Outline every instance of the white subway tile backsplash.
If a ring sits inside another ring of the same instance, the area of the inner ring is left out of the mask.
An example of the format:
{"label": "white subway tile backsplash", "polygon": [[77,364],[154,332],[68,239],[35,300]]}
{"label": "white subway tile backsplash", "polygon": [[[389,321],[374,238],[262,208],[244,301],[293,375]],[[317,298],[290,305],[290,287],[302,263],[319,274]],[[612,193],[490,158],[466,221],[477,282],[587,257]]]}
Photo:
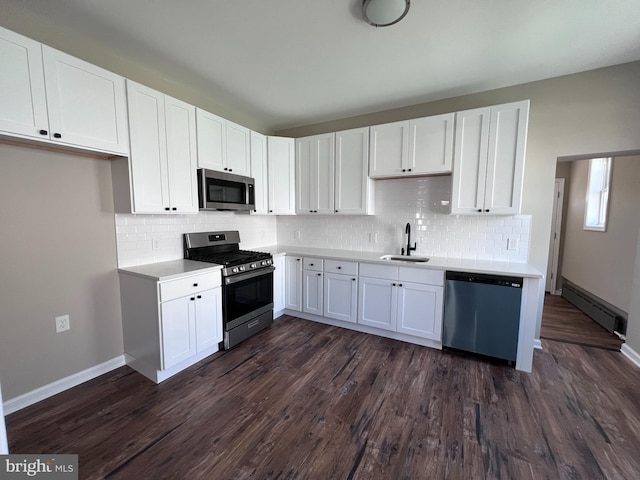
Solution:
{"label": "white subway tile backsplash", "polygon": [[[296,216],[278,217],[277,234],[278,243],[288,245],[302,245],[310,247],[346,249],[364,251],[399,253],[402,246],[406,246],[405,223],[412,223],[412,241],[417,243],[416,254],[437,256],[518,262],[527,262],[529,253],[530,215],[507,216],[449,216],[449,206],[442,206],[442,201],[450,199],[451,177],[445,176],[413,179],[376,180],[376,216]],[[519,238],[518,249],[506,250],[506,236]],[[377,235],[377,242],[369,242],[370,235]],[[298,240],[294,236],[295,231],[301,232]]]}

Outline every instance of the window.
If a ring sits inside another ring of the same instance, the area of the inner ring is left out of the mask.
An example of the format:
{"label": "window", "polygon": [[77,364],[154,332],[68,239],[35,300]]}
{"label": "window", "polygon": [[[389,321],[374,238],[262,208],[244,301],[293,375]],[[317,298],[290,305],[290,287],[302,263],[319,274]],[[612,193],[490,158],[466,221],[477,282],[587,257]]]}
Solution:
{"label": "window", "polygon": [[590,158],[585,210],[584,230],[606,231],[607,210],[609,195],[612,162],[612,158]]}

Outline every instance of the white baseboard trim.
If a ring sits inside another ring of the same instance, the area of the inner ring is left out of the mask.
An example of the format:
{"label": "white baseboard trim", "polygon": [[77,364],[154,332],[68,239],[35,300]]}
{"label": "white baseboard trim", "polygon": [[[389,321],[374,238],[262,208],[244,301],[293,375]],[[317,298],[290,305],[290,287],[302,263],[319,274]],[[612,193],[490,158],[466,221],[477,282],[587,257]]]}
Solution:
{"label": "white baseboard trim", "polygon": [[80,384],[125,365],[125,356],[121,355],[105,362],[38,388],[14,398],[8,400],[3,403],[4,414],[7,415],[15,412]]}
{"label": "white baseboard trim", "polygon": [[538,349],[542,350],[543,349],[542,344],[540,339],[534,339],[534,349]]}
{"label": "white baseboard trim", "polygon": [[640,354],[634,350],[625,343],[621,347],[621,353],[631,360],[637,367],[640,367]]}

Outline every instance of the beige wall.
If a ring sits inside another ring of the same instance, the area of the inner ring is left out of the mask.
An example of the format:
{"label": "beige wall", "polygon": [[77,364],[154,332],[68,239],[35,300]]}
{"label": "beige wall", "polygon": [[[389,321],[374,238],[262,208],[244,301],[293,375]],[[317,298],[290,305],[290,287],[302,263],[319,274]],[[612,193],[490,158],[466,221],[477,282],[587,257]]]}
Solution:
{"label": "beige wall", "polygon": [[[2,244],[0,250],[0,377],[5,401],[123,354],[119,286],[116,269],[116,248],[110,165],[108,160],[72,154],[50,152],[29,147],[0,144],[0,218],[2,222]],[[70,313],[71,331],[55,334],[54,317]]]}
{"label": "beige wall", "polygon": [[640,156],[614,157],[610,190],[607,228],[605,232],[583,230],[585,203],[589,165],[588,159],[571,162],[572,166],[565,236],[565,245],[562,269],[564,277],[568,280],[626,312],[629,312],[638,234],[640,227]]}
{"label": "beige wall", "polygon": [[[634,277],[631,288],[631,302],[629,312],[629,318],[640,319],[640,231],[638,235],[637,251],[634,264]],[[626,345],[635,351],[633,352],[637,355],[636,362],[640,361],[640,328],[628,328],[626,336]]]}
{"label": "beige wall", "polygon": [[[295,137],[411,118],[527,99],[531,100],[522,213],[532,215],[530,262],[542,272],[546,272],[556,161],[560,157],[621,151],[631,151],[640,149],[640,62],[627,64],[536,82],[398,109],[277,132],[277,134]],[[630,329],[640,328],[640,318],[630,320]],[[538,304],[542,306],[542,295]],[[635,347],[640,351],[640,343]]]}

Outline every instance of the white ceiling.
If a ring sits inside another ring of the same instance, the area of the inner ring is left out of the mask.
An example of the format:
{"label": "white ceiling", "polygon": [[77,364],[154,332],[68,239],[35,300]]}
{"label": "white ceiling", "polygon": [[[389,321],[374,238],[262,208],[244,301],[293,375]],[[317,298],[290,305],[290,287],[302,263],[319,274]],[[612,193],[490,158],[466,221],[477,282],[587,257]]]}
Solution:
{"label": "white ceiling", "polygon": [[111,50],[124,59],[145,65],[172,80],[205,92],[222,104],[249,114],[274,130],[319,122],[559,76],[640,59],[640,0],[413,0],[407,17],[395,26],[377,29],[362,21],[359,0],[0,0],[0,8],[58,28]]}

